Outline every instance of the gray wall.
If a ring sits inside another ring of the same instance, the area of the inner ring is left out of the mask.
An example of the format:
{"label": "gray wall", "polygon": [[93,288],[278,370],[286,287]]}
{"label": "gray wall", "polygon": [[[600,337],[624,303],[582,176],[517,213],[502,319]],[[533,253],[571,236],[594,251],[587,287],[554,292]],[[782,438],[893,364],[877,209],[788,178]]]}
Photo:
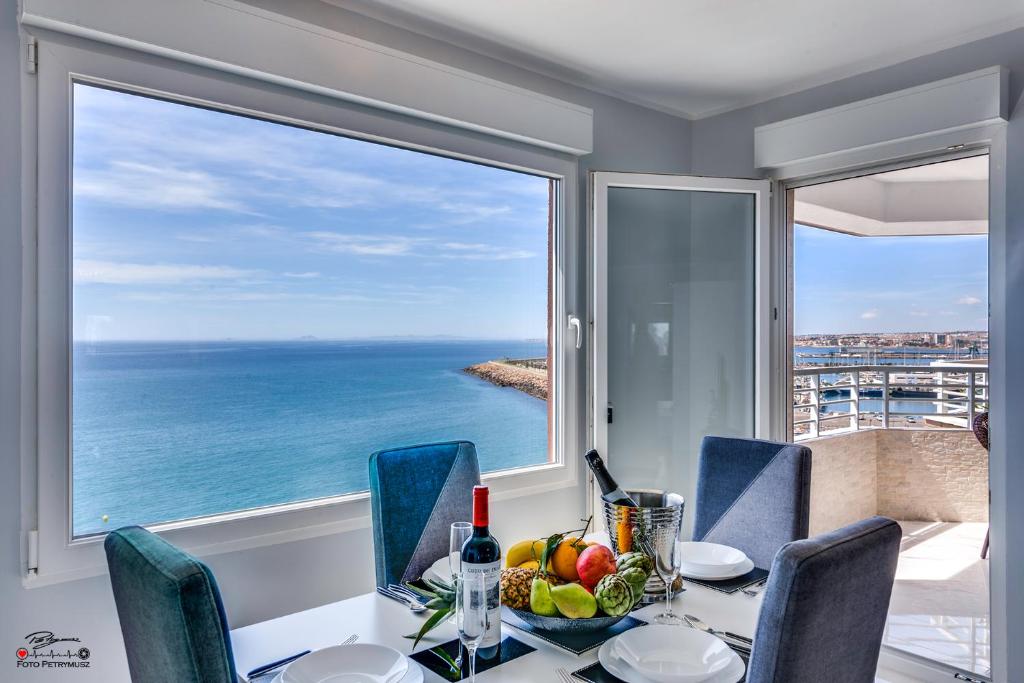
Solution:
{"label": "gray wall", "polygon": [[1017,388],[1024,379],[1024,318],[1020,302],[1024,300],[1024,92],[1024,30],[1017,30],[700,121],[692,125],[692,171],[699,174],[729,176],[759,176],[753,161],[753,135],[756,126],[792,117],[995,65],[1004,65],[1010,69],[1011,119],[1007,127],[1005,172],[1001,172],[1002,160],[993,159],[992,189],[1005,184],[1006,203],[991,207],[993,217],[1005,211],[1005,233],[994,228],[990,237],[990,278],[993,285],[1005,280],[1005,292],[993,287],[990,293],[992,405],[992,446],[990,470],[992,539],[991,576],[992,589],[1007,598],[992,605],[993,669],[996,681],[1024,681],[1024,649],[1009,645],[1024,643],[1024,586],[1020,580],[1024,559],[1024,497],[1012,494],[1024,490],[1024,461],[1018,444],[1024,443],[1024,397]]}
{"label": "gray wall", "polygon": [[[21,314],[22,278],[20,208],[20,47],[16,23],[16,0],[0,0],[0,197],[0,472],[0,614],[0,642],[10,647],[11,658],[0,664],[0,680],[69,680],[110,683],[127,680],[127,668],[108,580],[105,576],[31,589],[22,588],[21,576],[20,491],[19,487],[20,447],[19,379],[22,365],[19,319]],[[527,72],[339,10],[323,20],[344,22],[345,30],[357,35],[594,108],[595,144],[594,153],[580,161],[582,189],[589,168],[685,172],[689,161],[689,122]],[[232,626],[240,626],[372,590],[373,581],[372,544],[369,528],[342,534],[207,558],[220,582]],[[585,511],[583,486],[494,504],[494,517],[497,537],[509,541],[571,526]],[[43,629],[80,637],[93,653],[93,670],[74,672],[15,671],[12,650],[30,632]],[[322,11],[329,6],[302,1],[290,6],[296,11]],[[580,207],[582,213],[585,192],[581,192]]]}

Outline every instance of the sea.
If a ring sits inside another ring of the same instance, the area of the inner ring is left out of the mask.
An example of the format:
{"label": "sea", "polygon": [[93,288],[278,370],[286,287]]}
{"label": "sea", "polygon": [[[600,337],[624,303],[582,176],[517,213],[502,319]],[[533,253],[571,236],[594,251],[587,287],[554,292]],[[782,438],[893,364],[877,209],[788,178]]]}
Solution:
{"label": "sea", "polygon": [[149,524],[325,497],[368,489],[368,455],[379,449],[450,440],[475,442],[483,472],[547,462],[548,454],[547,403],[514,389],[499,387],[463,372],[464,367],[487,360],[545,356],[544,341],[387,340],[383,341],[205,342],[125,342],[75,343],[73,350],[73,535],[95,534],[127,524]]}

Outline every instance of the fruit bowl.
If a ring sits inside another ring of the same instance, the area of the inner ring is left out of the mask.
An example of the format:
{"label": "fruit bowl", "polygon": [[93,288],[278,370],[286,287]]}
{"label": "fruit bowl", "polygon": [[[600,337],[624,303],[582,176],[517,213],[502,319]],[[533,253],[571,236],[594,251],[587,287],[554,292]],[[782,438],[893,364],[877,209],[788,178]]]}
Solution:
{"label": "fruit bowl", "polygon": [[614,616],[603,615],[586,618],[571,619],[564,617],[552,617],[539,615],[532,612],[507,608],[514,614],[527,624],[539,630],[557,633],[587,633],[601,630],[613,626],[628,615]]}

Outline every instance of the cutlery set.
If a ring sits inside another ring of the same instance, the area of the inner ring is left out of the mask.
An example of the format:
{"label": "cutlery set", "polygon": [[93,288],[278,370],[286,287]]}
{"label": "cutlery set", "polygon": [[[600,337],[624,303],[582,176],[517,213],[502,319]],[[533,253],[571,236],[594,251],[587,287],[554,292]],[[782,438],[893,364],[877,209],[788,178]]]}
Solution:
{"label": "cutlery set", "polygon": [[386,587],[379,587],[375,590],[380,594],[403,604],[410,609],[410,611],[418,613],[424,611],[426,608],[415,593],[403,587],[396,584],[390,584]]}
{"label": "cutlery set", "polygon": [[[275,673],[286,665],[307,655],[310,654],[311,650],[306,650],[301,652],[265,665],[255,668],[248,672],[247,679],[251,682],[263,678]],[[357,634],[353,634],[340,643],[341,646],[352,645],[360,638]]]}

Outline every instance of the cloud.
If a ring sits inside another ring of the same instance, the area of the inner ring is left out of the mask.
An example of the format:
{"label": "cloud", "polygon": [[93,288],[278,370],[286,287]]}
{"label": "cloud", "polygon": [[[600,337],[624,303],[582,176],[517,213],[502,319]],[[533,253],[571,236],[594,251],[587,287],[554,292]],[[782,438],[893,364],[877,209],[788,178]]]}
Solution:
{"label": "cloud", "polygon": [[910,315],[914,317],[930,317],[931,313],[927,311],[910,311]]}
{"label": "cloud", "polygon": [[475,243],[447,242],[442,245],[443,252],[442,257],[447,258],[474,260],[508,260],[530,258],[534,257],[535,253],[527,250],[508,248],[500,246]]}
{"label": "cloud", "polygon": [[874,319],[878,317],[879,313],[877,309],[872,309],[861,313],[860,318],[866,320]]}
{"label": "cloud", "polygon": [[202,209],[215,209],[240,212],[248,211],[246,206],[233,197],[228,183],[208,172],[127,161],[112,161],[105,170],[89,169],[77,169],[74,184],[74,198],[88,198],[110,204],[135,208],[183,211]]}
{"label": "cloud", "polygon": [[371,256],[398,256],[409,255],[413,253],[413,248],[425,240],[401,236],[345,234],[325,231],[316,231],[305,233],[313,242],[315,247],[319,249],[332,252]]}
{"label": "cloud", "polygon": [[956,303],[962,305],[977,305],[983,302],[980,298],[973,296],[964,296],[957,299]]}
{"label": "cloud", "polygon": [[89,260],[75,260],[73,269],[75,284],[97,283],[110,284],[172,284],[221,280],[232,280],[253,275],[255,271],[240,269],[228,266],[175,264],[144,264]]}
{"label": "cloud", "polygon": [[320,277],[320,273],[315,271],[308,272],[287,272],[283,273],[284,277],[299,279],[311,279],[315,278]]}

